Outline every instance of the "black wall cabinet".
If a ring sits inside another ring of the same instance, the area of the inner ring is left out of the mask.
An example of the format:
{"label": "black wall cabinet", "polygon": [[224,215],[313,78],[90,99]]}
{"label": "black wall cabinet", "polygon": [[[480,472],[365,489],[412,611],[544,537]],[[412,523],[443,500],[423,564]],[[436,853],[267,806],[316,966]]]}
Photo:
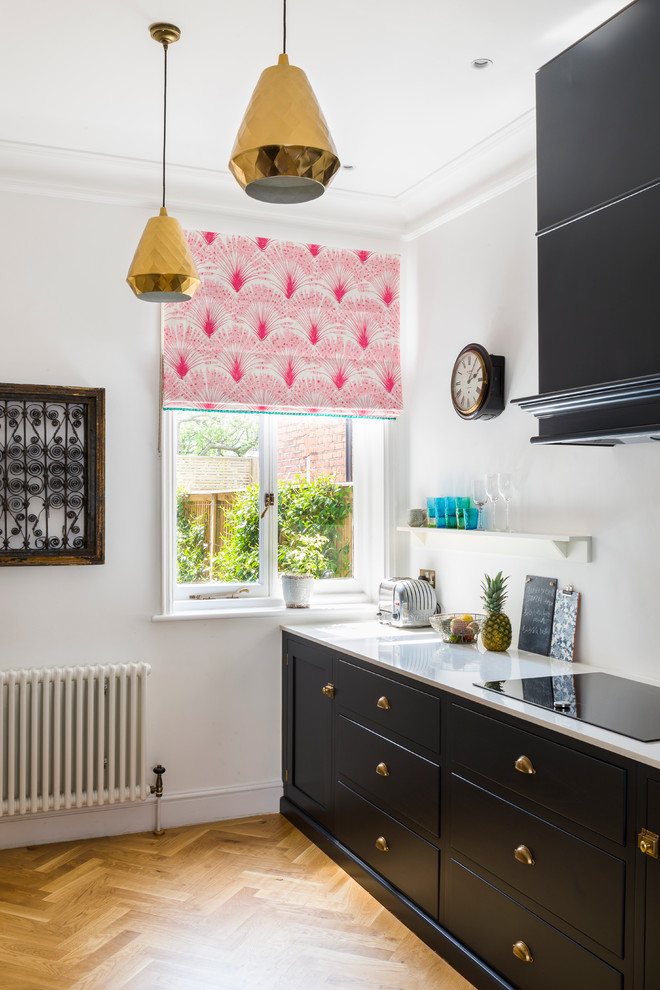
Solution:
{"label": "black wall cabinet", "polygon": [[660,416],[660,339],[656,327],[660,294],[656,275],[658,252],[658,215],[660,208],[660,129],[658,123],[660,8],[659,0],[637,0],[537,72],[537,176],[539,320],[539,391],[544,400],[539,406],[530,396],[517,401],[540,418],[538,443],[613,443],[657,439]]}
{"label": "black wall cabinet", "polygon": [[638,0],[633,5],[542,68],[537,75],[537,149],[538,227],[543,230],[571,217],[593,209],[626,193],[660,180],[660,130],[657,125],[660,66],[657,55],[660,32],[660,4],[655,0]]}

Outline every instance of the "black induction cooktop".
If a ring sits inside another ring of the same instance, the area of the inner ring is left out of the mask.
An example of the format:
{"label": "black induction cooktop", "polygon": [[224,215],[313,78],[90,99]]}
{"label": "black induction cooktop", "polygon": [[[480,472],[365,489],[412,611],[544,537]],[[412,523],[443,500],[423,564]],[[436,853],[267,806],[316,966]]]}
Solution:
{"label": "black induction cooktop", "polygon": [[646,684],[605,673],[592,672],[579,674],[566,674],[484,682],[475,685],[592,725],[610,730],[643,742],[660,741],[660,686]]}

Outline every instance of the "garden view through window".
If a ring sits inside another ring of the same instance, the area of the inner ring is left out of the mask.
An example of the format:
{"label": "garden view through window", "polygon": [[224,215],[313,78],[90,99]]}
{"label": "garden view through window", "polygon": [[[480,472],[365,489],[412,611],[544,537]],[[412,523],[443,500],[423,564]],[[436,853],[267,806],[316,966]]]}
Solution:
{"label": "garden view through window", "polygon": [[[353,461],[352,420],[324,417],[178,411],[176,417],[177,559],[177,584],[268,584],[277,572],[311,573],[319,580],[353,577],[354,557],[353,532]],[[276,496],[272,509],[265,506],[265,495],[269,492]],[[277,513],[276,522],[262,519],[268,513]]]}

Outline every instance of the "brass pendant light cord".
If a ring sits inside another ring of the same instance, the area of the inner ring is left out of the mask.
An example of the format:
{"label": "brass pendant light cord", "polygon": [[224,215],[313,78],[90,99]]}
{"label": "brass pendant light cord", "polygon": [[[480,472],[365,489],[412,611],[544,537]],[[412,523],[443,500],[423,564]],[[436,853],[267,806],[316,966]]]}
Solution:
{"label": "brass pendant light cord", "polygon": [[286,55],[286,4],[287,0],[283,0],[283,42],[282,53]]}
{"label": "brass pendant light cord", "polygon": [[166,143],[167,121],[167,62],[168,44],[163,41],[164,57],[164,84],[163,107],[163,141],[162,164],[162,207],[165,208],[166,184]]}

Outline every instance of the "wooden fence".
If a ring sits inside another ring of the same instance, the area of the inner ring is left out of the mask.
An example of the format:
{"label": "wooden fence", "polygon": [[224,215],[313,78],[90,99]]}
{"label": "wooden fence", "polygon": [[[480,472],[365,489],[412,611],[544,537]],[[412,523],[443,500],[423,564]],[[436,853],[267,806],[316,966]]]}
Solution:
{"label": "wooden fence", "polygon": [[[234,489],[214,492],[189,492],[184,508],[186,515],[190,521],[204,524],[204,540],[209,548],[209,574],[212,570],[213,564],[228,534],[227,514],[240,491]],[[352,512],[338,529],[334,541],[337,548],[349,544],[350,550],[347,560],[350,575],[352,572],[353,548],[353,517]]]}

